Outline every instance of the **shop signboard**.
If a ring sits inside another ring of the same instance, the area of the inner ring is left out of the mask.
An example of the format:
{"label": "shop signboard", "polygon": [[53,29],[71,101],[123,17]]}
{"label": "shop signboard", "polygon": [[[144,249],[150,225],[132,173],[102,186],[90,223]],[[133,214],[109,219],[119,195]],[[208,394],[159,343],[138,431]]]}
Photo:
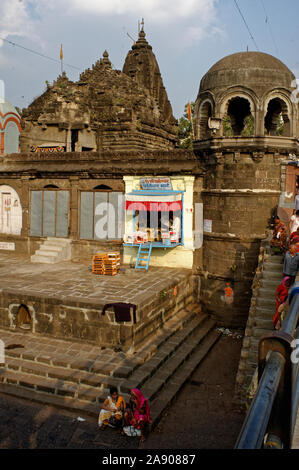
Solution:
{"label": "shop signboard", "polygon": [[150,177],[146,178],[141,178],[140,183],[143,190],[172,190],[172,188],[171,181],[169,177]]}
{"label": "shop signboard", "polygon": [[1,242],[0,245],[0,250],[9,250],[14,251],[15,249],[15,243],[13,243]]}

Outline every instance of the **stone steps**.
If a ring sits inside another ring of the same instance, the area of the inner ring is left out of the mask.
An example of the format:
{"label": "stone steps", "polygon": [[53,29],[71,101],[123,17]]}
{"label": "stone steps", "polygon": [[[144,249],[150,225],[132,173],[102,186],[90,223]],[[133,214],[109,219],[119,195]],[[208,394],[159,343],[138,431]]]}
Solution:
{"label": "stone steps", "polygon": [[[152,390],[152,380],[154,379],[162,383],[160,384],[166,383],[167,379],[172,376],[167,373],[171,370],[173,374],[176,370],[175,361],[178,361],[178,367],[186,360],[195,348],[215,325],[215,321],[207,320],[206,314],[202,318],[194,320],[188,328],[182,330],[182,335],[176,335],[169,344],[164,347],[150,360],[135,371],[132,375],[127,383],[123,385],[123,390],[128,393],[134,386],[138,382],[138,386],[143,388],[145,385],[149,395],[149,399],[153,399],[157,392],[156,387]],[[195,342],[188,337],[196,335]],[[163,365],[163,377],[161,378],[160,370]],[[167,378],[164,377],[166,371]],[[188,345],[186,345],[187,339],[188,341]]]}
{"label": "stone steps", "polygon": [[257,282],[258,290],[254,292],[254,296],[251,305],[242,349],[238,375],[237,379],[242,388],[242,394],[244,401],[247,399],[247,394],[251,379],[258,364],[258,346],[260,339],[268,333],[273,331],[273,326],[272,321],[275,311],[276,303],[275,292],[283,277],[283,266],[282,261],[283,257],[279,255],[267,257],[259,268],[262,273],[262,278],[259,277]]}
{"label": "stone steps", "polygon": [[[30,350],[30,340],[26,334],[28,349],[24,350],[6,350],[6,356],[5,367],[0,368],[0,391],[13,395],[95,415],[99,413],[101,405],[108,393],[110,386],[117,386],[120,393],[127,399],[131,388],[141,388],[147,399],[155,405],[153,411],[155,418],[155,424],[162,411],[174,398],[177,392],[182,386],[211,348],[221,334],[215,331],[215,322],[206,315],[197,312],[198,307],[194,305],[187,310],[181,311],[178,315],[167,322],[162,330],[158,331],[155,339],[135,354],[125,356],[122,362],[112,365],[104,361],[98,355],[93,356],[87,352],[76,357],[67,359],[63,356],[43,355],[42,351]],[[22,335],[18,333],[16,342],[19,342]],[[51,339],[51,343],[55,351],[55,340]],[[163,401],[159,401],[160,393],[164,396]]]}
{"label": "stone steps", "polygon": [[268,297],[263,297],[261,293],[261,297],[259,296],[257,300],[257,306],[262,307],[274,308],[275,310],[275,302],[276,304],[275,295],[275,290],[274,290],[272,295],[272,299]]}
{"label": "stone steps", "polygon": [[266,262],[264,268],[263,272],[265,273],[265,272],[269,273],[267,272],[280,273],[278,274],[282,273],[283,264],[281,263],[272,263]]}
{"label": "stone steps", "polygon": [[274,314],[270,317],[269,315],[269,318],[256,318],[255,320],[255,324],[254,326],[258,328],[271,330],[273,325],[272,324],[272,318]]}
{"label": "stone steps", "polygon": [[191,376],[218,340],[221,334],[214,329],[207,338],[204,339],[200,346],[184,364],[184,366],[175,373],[171,379],[171,381],[168,381],[158,397],[154,399],[151,405],[152,429],[157,425],[166,409],[168,408],[187,381]]}
{"label": "stone steps", "polygon": [[35,254],[31,256],[31,262],[48,263],[52,264],[55,263],[71,259],[71,240],[67,239],[48,237],[35,253]]}
{"label": "stone steps", "polygon": [[264,299],[274,300],[273,299],[273,287],[274,287],[276,291],[276,289],[273,284],[272,282],[271,284],[271,288],[264,287],[260,287],[259,292],[260,296]]}
{"label": "stone steps", "polygon": [[283,263],[283,256],[281,255],[273,255],[269,257],[268,257],[265,262],[265,265],[273,264],[278,265],[282,265]]}
{"label": "stone steps", "polygon": [[184,344],[177,350],[175,354],[168,359],[163,366],[145,382],[142,386],[143,393],[152,401],[156,398],[161,389],[169,382],[173,383],[173,378],[183,365],[183,370],[188,360],[197,349],[200,348],[201,342],[205,339],[215,326],[215,322],[209,322],[198,332],[192,334],[192,338],[188,338],[188,344]]}
{"label": "stone steps", "polygon": [[280,272],[266,271],[263,272],[263,277],[262,279],[266,280],[270,280],[277,283],[277,285],[280,283],[283,278],[283,277],[282,268]]}
{"label": "stone steps", "polygon": [[269,330],[273,332],[272,323],[270,329],[269,328],[265,328],[253,327],[252,336],[254,338],[258,338],[258,340],[259,340],[268,333],[269,333]]}
{"label": "stone steps", "polygon": [[268,306],[264,306],[262,307],[257,307],[256,310],[256,318],[272,318],[275,312],[275,306],[273,307]]}
{"label": "stone steps", "polygon": [[55,255],[45,255],[35,254],[31,256],[31,262],[42,263],[46,263],[53,264],[60,261],[60,259]]}
{"label": "stone steps", "polygon": [[276,289],[279,284],[281,279],[276,281],[277,280],[262,278],[260,281],[261,288],[272,291],[274,286],[276,286],[275,289]]}

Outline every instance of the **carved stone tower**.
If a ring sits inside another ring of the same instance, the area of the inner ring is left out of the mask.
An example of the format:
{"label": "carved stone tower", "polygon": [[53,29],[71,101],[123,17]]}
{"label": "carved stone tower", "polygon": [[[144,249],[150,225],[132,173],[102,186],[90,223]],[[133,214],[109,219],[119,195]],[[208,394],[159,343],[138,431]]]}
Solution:
{"label": "carved stone tower", "polygon": [[217,62],[202,78],[195,106],[196,121],[194,149],[206,170],[203,193],[205,227],[204,236],[201,292],[207,311],[228,326],[244,326],[246,320],[251,294],[251,284],[256,264],[261,239],[265,238],[265,234],[277,205],[281,191],[281,163],[291,153],[297,153],[298,143],[298,107],[296,99],[295,75],[281,62],[268,54],[256,52],[245,52],[231,55]]}

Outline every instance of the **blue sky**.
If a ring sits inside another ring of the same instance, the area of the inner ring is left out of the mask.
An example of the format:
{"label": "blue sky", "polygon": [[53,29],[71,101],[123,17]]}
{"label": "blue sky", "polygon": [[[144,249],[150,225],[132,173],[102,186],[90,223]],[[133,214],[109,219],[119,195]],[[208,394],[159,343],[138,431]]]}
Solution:
{"label": "blue sky", "polygon": [[[196,99],[201,78],[215,62],[225,56],[240,51],[257,50],[237,9],[234,0],[11,0],[0,0],[0,37],[59,60],[60,44],[63,44],[64,62],[79,68],[79,70],[65,66],[65,70],[70,79],[77,80],[81,71],[90,66],[102,56],[106,48],[115,69],[122,69],[126,54],[133,43],[126,33],[137,39],[138,21],[144,16],[146,36],[157,58],[162,76],[175,115],[178,119],[183,114],[185,102]],[[259,50],[277,56],[299,77],[299,0],[237,0]],[[21,108],[25,107],[45,90],[45,82],[55,80],[60,72],[60,65],[0,40],[0,79],[4,80],[6,100]],[[268,17],[267,23],[265,9]]]}

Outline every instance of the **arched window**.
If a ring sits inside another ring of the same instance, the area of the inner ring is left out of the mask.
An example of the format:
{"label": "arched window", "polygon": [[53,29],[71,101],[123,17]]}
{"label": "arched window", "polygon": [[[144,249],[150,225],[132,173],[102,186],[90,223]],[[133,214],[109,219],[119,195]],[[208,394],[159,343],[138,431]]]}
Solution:
{"label": "arched window", "polygon": [[102,184],[100,185],[98,185],[92,189],[96,190],[112,190],[112,188],[106,185]]}
{"label": "arched window", "polygon": [[229,100],[227,107],[227,111],[226,115],[223,120],[223,136],[247,136],[254,135],[254,119],[252,114],[250,105],[249,101],[245,98],[241,97],[236,97]]}
{"label": "arched window", "polygon": [[278,136],[280,135],[285,136],[290,136],[290,121],[288,113],[288,107],[282,99],[278,98],[274,98],[268,102],[267,112],[265,118],[265,135]]}
{"label": "arched window", "polygon": [[44,189],[59,189],[58,186],[51,184],[47,185],[46,186],[45,184]]}
{"label": "arched window", "polygon": [[199,123],[200,139],[207,139],[211,136],[211,132],[209,127],[208,124],[209,119],[212,115],[212,107],[210,102],[206,101],[201,107],[200,110]]}
{"label": "arched window", "polygon": [[19,235],[21,234],[22,224],[22,208],[21,204],[20,199],[16,191],[11,187],[7,185],[0,185],[0,233]]}
{"label": "arched window", "polygon": [[19,148],[19,135],[20,133],[18,127],[16,123],[12,121],[9,121],[6,126],[5,128],[4,141],[4,153],[7,154],[13,153],[17,153]]}

